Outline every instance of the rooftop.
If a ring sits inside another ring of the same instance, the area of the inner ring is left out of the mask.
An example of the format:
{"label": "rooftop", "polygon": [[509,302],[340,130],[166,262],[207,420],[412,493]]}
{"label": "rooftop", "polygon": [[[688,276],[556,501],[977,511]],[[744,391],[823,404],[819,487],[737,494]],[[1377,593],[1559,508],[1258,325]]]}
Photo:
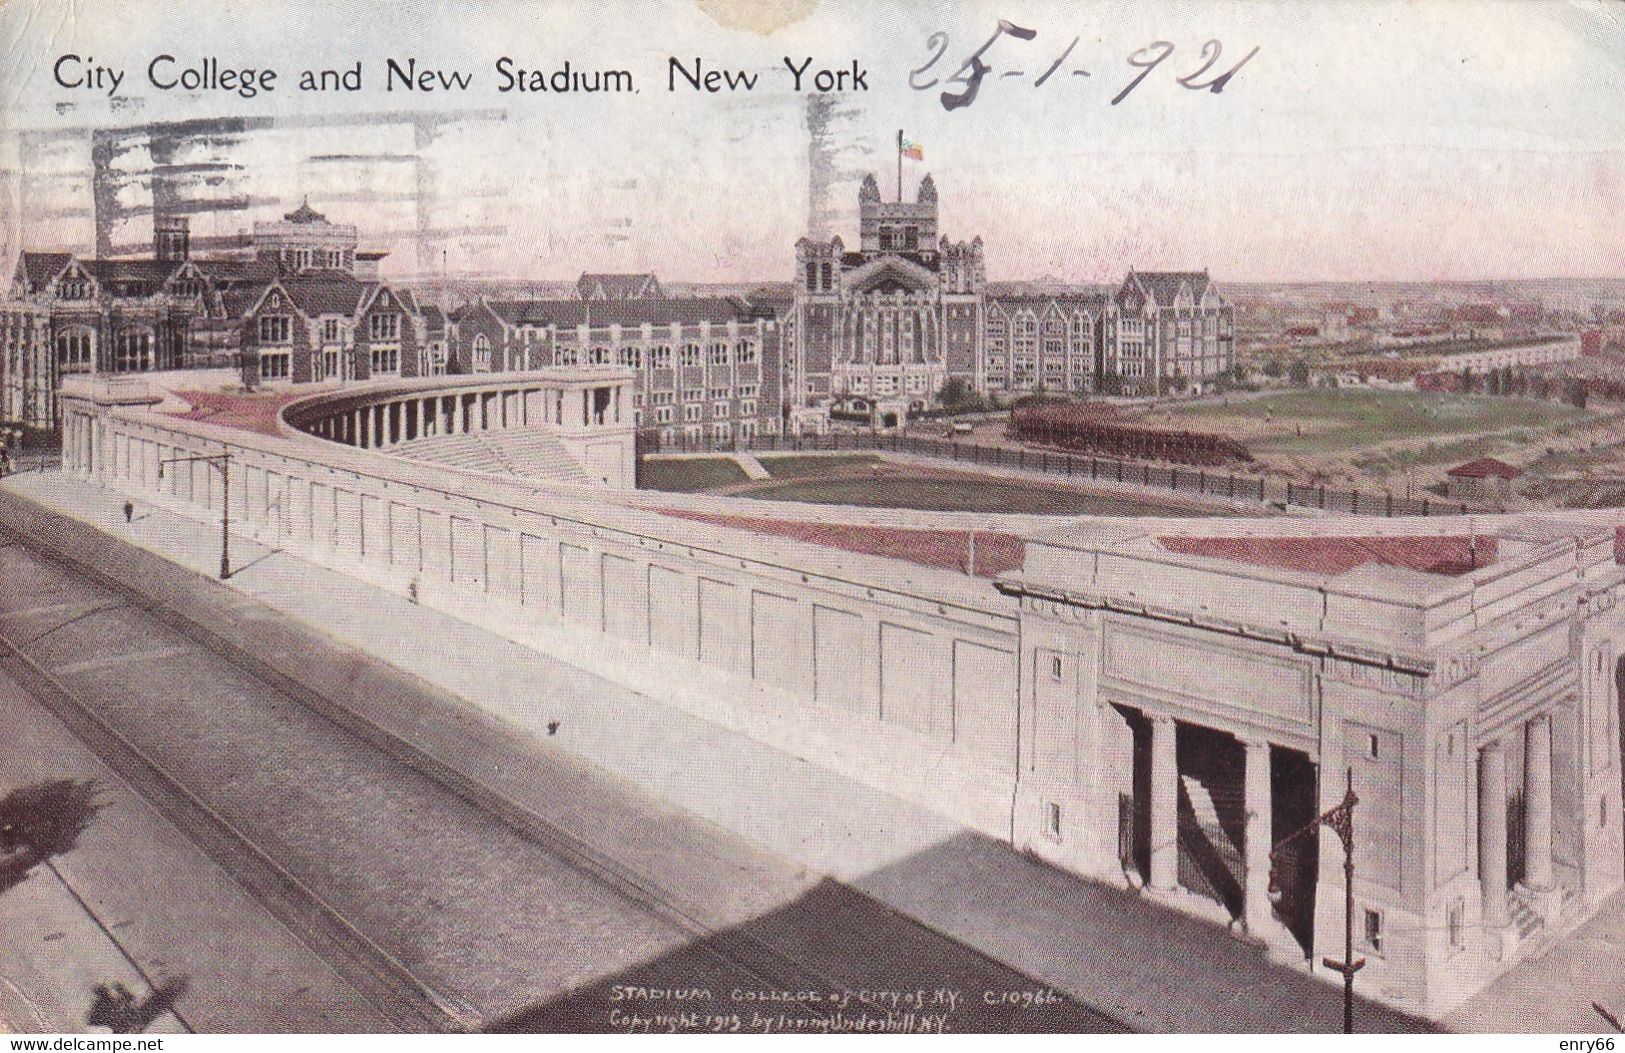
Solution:
{"label": "rooftop", "polygon": [[1446,475],[1463,478],[1486,478],[1495,477],[1509,480],[1517,478],[1523,474],[1520,469],[1494,458],[1486,457],[1464,463],[1448,470]]}
{"label": "rooftop", "polygon": [[1159,536],[1156,541],[1167,551],[1329,576],[1340,575],[1363,565],[1374,564],[1454,577],[1497,562],[1498,540],[1492,536],[1439,535],[1416,537],[1398,536],[1234,537]]}

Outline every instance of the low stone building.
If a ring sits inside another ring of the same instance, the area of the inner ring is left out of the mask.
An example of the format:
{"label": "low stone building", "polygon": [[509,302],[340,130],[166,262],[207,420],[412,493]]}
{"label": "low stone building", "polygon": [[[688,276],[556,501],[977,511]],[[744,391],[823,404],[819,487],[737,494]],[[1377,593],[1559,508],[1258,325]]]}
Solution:
{"label": "low stone building", "polygon": [[1447,495],[1451,500],[1478,503],[1500,504],[1512,496],[1512,481],[1523,474],[1520,469],[1494,458],[1486,457],[1464,463],[1447,470]]}

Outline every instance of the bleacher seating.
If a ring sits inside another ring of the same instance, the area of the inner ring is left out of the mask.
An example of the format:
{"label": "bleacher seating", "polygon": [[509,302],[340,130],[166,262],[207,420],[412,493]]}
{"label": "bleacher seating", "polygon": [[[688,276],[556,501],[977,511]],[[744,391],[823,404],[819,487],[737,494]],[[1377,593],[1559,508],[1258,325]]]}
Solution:
{"label": "bleacher seating", "polygon": [[426,437],[398,444],[384,451],[392,454],[472,471],[530,479],[585,483],[593,481],[554,435],[531,429],[513,429]]}

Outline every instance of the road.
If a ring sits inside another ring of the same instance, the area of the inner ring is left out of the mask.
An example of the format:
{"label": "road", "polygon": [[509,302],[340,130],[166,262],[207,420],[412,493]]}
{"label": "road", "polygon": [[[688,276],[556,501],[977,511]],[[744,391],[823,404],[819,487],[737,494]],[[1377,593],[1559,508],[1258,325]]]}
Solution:
{"label": "road", "polygon": [[[821,1030],[832,1027],[974,1030],[1120,1030],[1112,1019],[1074,1001],[1040,993],[1042,985],[831,880],[762,884],[786,889],[772,907],[740,918],[735,894],[713,880],[685,887],[682,873],[659,873],[658,857],[634,849],[618,859],[462,774],[481,770],[483,738],[471,737],[453,769],[349,717],[341,693],[317,694],[217,647],[177,607],[157,602],[137,582],[96,580],[14,535],[0,535],[0,669],[53,713],[273,917],[359,994],[353,1019],[329,1004],[312,1027],[370,1029],[379,1024],[407,1030]],[[605,811],[604,822],[684,842],[688,851],[743,883],[795,869],[630,787],[609,773],[574,773],[566,783],[573,812]],[[400,703],[435,718],[438,695],[406,685]],[[278,632],[282,616],[244,600],[236,616]],[[492,784],[512,776],[513,753],[491,753]],[[374,673],[364,656],[353,656],[358,681]],[[161,939],[184,942],[204,934],[168,931]],[[467,715],[448,709],[438,715],[453,726]],[[186,887],[172,887],[154,896],[188,897]],[[543,753],[530,759],[539,768],[558,762]],[[988,992],[1019,994],[991,1005]],[[211,1026],[234,1029],[216,1010]],[[242,928],[265,923],[248,911]]]}

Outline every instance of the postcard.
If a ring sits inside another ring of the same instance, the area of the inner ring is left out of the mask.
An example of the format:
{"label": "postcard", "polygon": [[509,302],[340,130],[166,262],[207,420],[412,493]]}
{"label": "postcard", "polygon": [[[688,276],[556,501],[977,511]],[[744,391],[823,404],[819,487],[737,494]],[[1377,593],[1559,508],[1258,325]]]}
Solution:
{"label": "postcard", "polygon": [[188,1048],[209,1035],[491,1034],[1538,1033],[1607,1051],[1625,1010],[1621,688],[1625,683],[1625,110],[1625,10],[1616,4],[1421,0],[886,2],[843,0],[4,1],[0,24],[0,1031],[134,1037],[117,1049]]}

